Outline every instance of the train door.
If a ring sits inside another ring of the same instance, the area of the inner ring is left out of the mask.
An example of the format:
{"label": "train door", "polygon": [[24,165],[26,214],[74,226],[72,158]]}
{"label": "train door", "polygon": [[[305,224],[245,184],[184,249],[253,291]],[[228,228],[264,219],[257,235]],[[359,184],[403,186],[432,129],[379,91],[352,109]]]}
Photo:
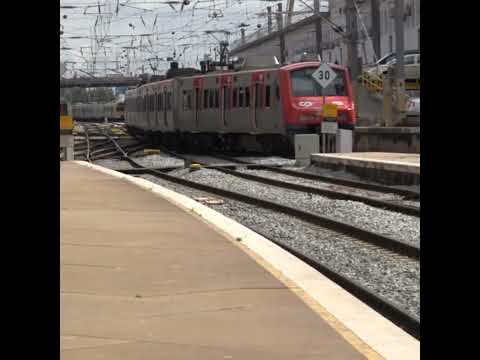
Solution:
{"label": "train door", "polygon": [[254,110],[254,125],[259,132],[263,132],[267,131],[269,132],[275,128],[278,121],[278,113],[276,109],[278,107],[273,104],[274,100],[274,96],[273,92],[275,91],[272,80],[272,74],[268,72],[256,73],[254,78],[252,80],[253,86]]}
{"label": "train door", "polygon": [[154,100],[153,101],[154,105],[153,106],[153,113],[154,111],[153,120],[154,124],[153,125],[153,130],[158,130],[158,108],[159,104],[158,97],[158,88],[155,88],[152,95]]}
{"label": "train door", "polygon": [[198,131],[203,132],[214,132],[218,131],[220,124],[220,114],[219,91],[220,83],[219,79],[215,76],[207,76],[203,78],[202,99],[202,109],[199,115],[199,124]]}
{"label": "train door", "polygon": [[172,82],[169,87],[168,94],[168,110],[167,115],[166,130],[169,131],[173,131],[174,127],[174,122],[175,102],[174,91],[173,82]]}
{"label": "train door", "polygon": [[148,90],[147,90],[145,94],[145,107],[146,125],[146,129],[149,130],[151,129],[150,118],[150,94]]}
{"label": "train door", "polygon": [[237,133],[248,133],[253,131],[252,126],[251,96],[251,91],[250,87],[251,83],[251,75],[249,72],[244,74],[239,74],[233,75],[232,96],[232,105],[229,113],[229,117],[227,125],[229,131]]}
{"label": "train door", "polygon": [[203,83],[203,79],[201,78],[196,78],[193,80],[194,96],[194,123],[189,130],[193,130],[197,131],[199,130],[200,122],[200,113],[202,109],[202,99]]}
{"label": "train door", "polygon": [[169,104],[168,89],[165,85],[163,89],[164,101],[163,118],[162,129],[165,130],[166,130],[168,123],[168,118]]}
{"label": "train door", "polygon": [[221,89],[220,93],[221,115],[221,127],[219,128],[226,130],[228,127],[229,118],[230,114],[229,114],[231,106],[232,91],[232,87],[233,79],[232,75],[221,76]]}
{"label": "train door", "polygon": [[253,72],[251,81],[252,105],[252,127],[254,131],[258,130],[259,126],[258,125],[259,121],[262,116],[262,105],[263,100],[262,91],[264,86],[263,82],[264,78],[264,74],[261,72]]}

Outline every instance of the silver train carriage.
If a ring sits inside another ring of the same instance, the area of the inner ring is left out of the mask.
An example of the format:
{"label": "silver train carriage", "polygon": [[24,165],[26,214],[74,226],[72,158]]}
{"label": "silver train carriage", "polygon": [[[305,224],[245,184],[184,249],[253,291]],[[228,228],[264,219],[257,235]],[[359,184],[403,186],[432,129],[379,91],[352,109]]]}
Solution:
{"label": "silver train carriage", "polygon": [[125,104],[123,103],[112,102],[103,104],[99,103],[79,103],[72,105],[72,115],[75,121],[104,121],[106,117],[107,121],[124,121],[124,116]]}

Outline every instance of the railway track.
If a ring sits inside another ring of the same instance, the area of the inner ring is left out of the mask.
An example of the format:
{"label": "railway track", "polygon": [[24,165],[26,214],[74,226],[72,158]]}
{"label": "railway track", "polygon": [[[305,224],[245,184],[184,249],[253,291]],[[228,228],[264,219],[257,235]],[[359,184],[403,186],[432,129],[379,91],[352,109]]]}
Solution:
{"label": "railway track", "polygon": [[[231,164],[216,166],[190,156],[187,156],[170,151],[169,153],[173,156],[181,158],[192,163],[197,163],[233,176],[281,188],[299,191],[311,194],[315,194],[338,200],[344,200],[357,201],[377,208],[389,210],[412,216],[420,217],[420,208],[415,206],[406,205],[386,200],[382,200],[371,197],[344,191],[335,190],[296,183],[292,181],[285,181],[266,176],[261,176],[228,168],[231,167],[238,167],[235,163],[236,159],[232,158],[225,159],[224,157],[218,157],[227,160],[231,162]],[[241,162],[237,161],[237,164],[252,169],[264,170],[268,172],[285,174],[281,165],[271,165],[267,166],[259,164]],[[296,176],[301,178],[304,176],[293,175],[288,171],[288,175],[292,177]],[[297,173],[295,170],[291,172]]]}
{"label": "railway track", "polygon": [[[83,129],[84,129],[85,145],[83,146],[77,146],[75,150],[78,152],[76,154],[84,157],[86,161],[90,162],[118,155],[118,150],[111,140],[135,140],[134,138],[126,137],[111,137],[113,136],[107,137],[101,128],[98,124],[84,124]],[[145,148],[145,144],[136,143],[131,144],[126,144],[122,146],[126,149],[129,154]],[[92,140],[92,133],[95,134],[95,144]]]}
{"label": "railway track", "polygon": [[[378,192],[395,194],[403,197],[406,199],[417,199],[420,197],[420,193],[414,190],[401,188],[393,186],[389,186],[367,182],[356,180],[347,179],[310,173],[268,165],[263,165],[265,169],[275,173],[283,174],[301,178],[339,185],[354,188]],[[242,164],[254,164],[254,163],[222,154],[215,154],[216,157],[229,161],[236,162]]]}
{"label": "railway track", "polygon": [[[393,256],[406,257],[419,261],[420,257],[420,248],[414,245],[378,234],[329,217],[298,209],[275,202],[203,184],[164,173],[164,172],[150,168],[146,168],[133,159],[117,142],[106,134],[115,146],[118,153],[136,169],[137,174],[149,174],[161,179],[212,194],[246,203],[293,216],[305,221],[352,237],[364,243],[368,246],[376,246],[388,252]],[[262,234],[260,230],[250,226],[253,231],[261,234],[309,264],[367,304],[418,339],[420,338],[420,319],[412,314],[357,282],[342,275],[319,261],[305,255],[301,252],[280,242],[265,234]]]}

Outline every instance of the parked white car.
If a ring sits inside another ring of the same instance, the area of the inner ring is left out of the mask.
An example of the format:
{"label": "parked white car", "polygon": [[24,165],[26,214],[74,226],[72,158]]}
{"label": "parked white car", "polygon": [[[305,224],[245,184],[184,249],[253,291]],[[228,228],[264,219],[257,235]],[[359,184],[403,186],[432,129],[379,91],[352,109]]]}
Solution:
{"label": "parked white car", "polygon": [[[411,54],[407,54],[404,56],[405,72],[405,79],[416,79],[420,78],[420,53],[413,53]],[[385,75],[388,71],[389,68],[395,66],[396,62],[396,57],[392,57],[384,64],[378,64],[367,70],[368,73],[377,75],[378,76]]]}

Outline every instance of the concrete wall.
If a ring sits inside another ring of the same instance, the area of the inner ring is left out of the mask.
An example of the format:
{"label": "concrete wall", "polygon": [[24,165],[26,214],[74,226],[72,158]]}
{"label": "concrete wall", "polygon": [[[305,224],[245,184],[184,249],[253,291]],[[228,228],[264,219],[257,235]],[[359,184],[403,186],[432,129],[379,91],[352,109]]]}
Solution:
{"label": "concrete wall", "polygon": [[354,152],[383,152],[406,153],[420,153],[420,127],[402,127],[388,128],[384,127],[380,128],[364,127],[357,127],[354,132]]}

